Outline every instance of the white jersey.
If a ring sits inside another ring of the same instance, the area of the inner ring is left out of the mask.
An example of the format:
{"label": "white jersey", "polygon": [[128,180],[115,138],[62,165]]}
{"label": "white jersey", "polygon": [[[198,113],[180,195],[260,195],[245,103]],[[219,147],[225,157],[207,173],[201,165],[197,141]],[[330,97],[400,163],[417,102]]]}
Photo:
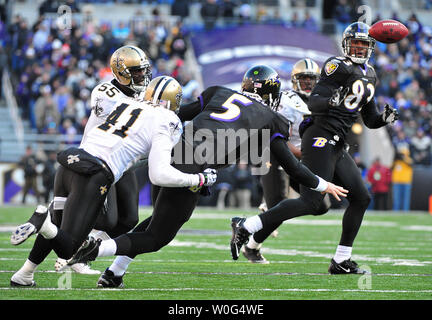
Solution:
{"label": "white jersey", "polygon": [[113,110],[117,102],[121,99],[130,99],[133,101],[136,97],[130,97],[125,94],[113,84],[110,82],[102,82],[93,89],[91,95],[91,108],[92,110],[83,133],[82,143],[85,141],[87,134],[91,129],[104,123],[107,117]]}
{"label": "white jersey", "polygon": [[280,106],[278,112],[291,122],[292,130],[290,137],[290,141],[295,147],[300,148],[301,144],[301,139],[299,133],[299,126],[303,119],[304,115],[308,115],[311,114],[306,103],[303,100],[295,91],[291,90],[289,91],[283,92],[281,99]]}
{"label": "white jersey", "polygon": [[159,186],[174,187],[193,186],[199,184],[199,176],[195,174],[186,174],[176,169],[170,165],[172,148],[178,141],[182,132],[181,122],[175,113],[162,107],[155,106],[148,102],[140,102],[127,97],[119,99],[112,107],[111,112],[101,124],[88,129],[80,147],[94,156],[104,160],[111,170],[116,182],[134,161],[139,158],[148,158],[149,176],[152,183]]}

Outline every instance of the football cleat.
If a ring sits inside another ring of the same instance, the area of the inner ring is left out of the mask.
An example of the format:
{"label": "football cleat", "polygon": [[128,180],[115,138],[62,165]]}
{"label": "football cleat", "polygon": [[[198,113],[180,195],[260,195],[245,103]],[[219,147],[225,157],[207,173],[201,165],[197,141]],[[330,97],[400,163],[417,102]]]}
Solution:
{"label": "football cleat", "polygon": [[11,287],[35,287],[36,285],[35,281],[33,279],[33,273],[27,274],[23,272],[18,271],[11,277],[10,284]]}
{"label": "football cleat", "polygon": [[365,274],[369,273],[365,270],[358,268],[358,264],[354,261],[350,259],[345,260],[340,263],[335,263],[337,262],[333,259],[332,258],[328,271],[331,274]]}
{"label": "football cleat", "polygon": [[54,267],[56,272],[63,272],[67,270],[65,269],[70,269],[75,272],[79,274],[99,274],[102,272],[90,268],[90,265],[82,263],[77,263],[70,266],[68,265],[68,261],[60,258],[57,258],[56,262]]}
{"label": "football cleat", "polygon": [[49,217],[49,212],[47,208],[40,204],[27,222],[17,227],[12,233],[10,241],[12,245],[18,245],[22,243],[28,239],[32,235],[38,232],[41,228],[47,217]]}
{"label": "football cleat", "polygon": [[124,276],[115,276],[113,272],[107,268],[103,274],[100,277],[97,283],[97,287],[102,288],[124,288],[123,277]]}
{"label": "football cleat", "polygon": [[86,274],[91,275],[100,274],[102,273],[98,270],[91,269],[90,265],[89,264],[81,263],[77,263],[70,266],[70,268],[75,272],[79,274]]}
{"label": "football cleat", "polygon": [[93,237],[89,237],[83,244],[69,261],[67,265],[71,266],[77,263],[85,263],[85,264],[90,261],[94,261],[97,258],[99,250],[99,247],[102,241],[101,239],[97,239],[97,240]]}
{"label": "football cleat", "polygon": [[249,248],[246,246],[245,245],[242,249],[242,252],[245,257],[246,258],[252,263],[265,264],[269,264],[269,261],[261,254],[259,249],[253,249]]}
{"label": "football cleat", "polygon": [[54,268],[56,272],[62,272],[68,269],[67,262],[68,264],[68,260],[63,259],[59,258],[57,258],[55,264],[54,263]]}
{"label": "football cleat", "polygon": [[243,226],[244,221],[245,222],[246,218],[235,217],[231,219],[232,235],[231,242],[230,240],[231,253],[233,260],[237,260],[239,256],[240,250],[243,245],[248,243],[250,234]]}

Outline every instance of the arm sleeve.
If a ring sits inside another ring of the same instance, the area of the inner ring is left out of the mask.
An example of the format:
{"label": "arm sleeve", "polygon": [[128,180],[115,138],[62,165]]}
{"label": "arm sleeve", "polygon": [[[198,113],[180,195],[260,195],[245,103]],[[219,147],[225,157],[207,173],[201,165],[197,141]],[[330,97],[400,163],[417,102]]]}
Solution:
{"label": "arm sleeve", "polygon": [[329,101],[333,94],[333,91],[341,86],[346,84],[347,80],[347,73],[343,62],[336,58],[332,57],[325,62],[323,67],[321,71],[320,79],[312,91],[310,96],[308,105],[309,109],[312,113],[326,113],[330,106]]}
{"label": "arm sleeve", "polygon": [[327,189],[327,182],[321,178],[312,173],[305,165],[298,161],[286,145],[286,141],[280,138],[277,138],[272,141],[270,145],[271,151],[274,155],[279,163],[283,168],[292,178],[296,180],[301,184],[316,191],[323,191]]}
{"label": "arm sleeve", "polygon": [[192,102],[187,104],[181,105],[178,114],[178,116],[182,122],[189,121],[190,121],[199,114],[202,110],[202,100],[201,96],[199,96],[197,101]]}
{"label": "arm sleeve", "polygon": [[199,184],[199,176],[196,174],[187,174],[182,172],[171,166],[171,152],[173,147],[171,137],[167,134],[159,132],[154,134],[152,141],[152,146],[148,157],[149,177],[152,184],[164,187],[181,187],[194,186]]}
{"label": "arm sleeve", "polygon": [[386,123],[382,118],[382,114],[378,113],[378,108],[373,98],[362,108],[361,113],[362,118],[366,126],[371,129],[374,129],[382,127],[386,125]]}
{"label": "arm sleeve", "polygon": [[201,94],[197,99],[197,100],[187,104],[181,106],[179,111],[178,116],[182,122],[189,121],[190,121],[197,116],[200,112],[204,110],[207,104],[210,99],[214,94],[218,87],[216,86],[212,86],[214,87],[210,87],[201,93]]}
{"label": "arm sleeve", "polygon": [[[310,96],[308,105],[310,110],[314,113],[320,113],[327,112],[329,108],[329,99],[331,98],[332,94],[329,90],[324,90],[324,87],[320,90],[314,91]],[[323,93],[326,95],[323,95],[322,91],[328,91],[328,92]],[[321,91],[319,94],[318,91]]]}
{"label": "arm sleeve", "polygon": [[108,83],[102,83],[97,86],[92,90],[90,102],[92,110],[96,117],[104,119],[109,115],[115,105],[116,105],[117,99],[111,98],[105,93],[105,90],[101,92],[100,88],[112,87],[112,85]]}

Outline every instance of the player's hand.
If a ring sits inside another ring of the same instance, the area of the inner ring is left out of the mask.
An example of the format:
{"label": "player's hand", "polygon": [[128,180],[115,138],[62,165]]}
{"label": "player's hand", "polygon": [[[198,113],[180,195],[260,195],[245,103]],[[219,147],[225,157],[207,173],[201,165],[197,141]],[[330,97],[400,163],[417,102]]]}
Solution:
{"label": "player's hand", "polygon": [[398,111],[390,106],[391,105],[386,104],[384,108],[384,112],[382,115],[382,119],[387,123],[393,125],[395,121],[396,121],[399,119],[399,115]]}
{"label": "player's hand", "polygon": [[329,101],[329,105],[333,107],[335,107],[339,106],[346,97],[349,91],[349,88],[347,87],[340,86],[339,88],[334,90],[333,93],[333,94]]}
{"label": "player's hand", "polygon": [[199,186],[211,186],[216,182],[217,178],[217,172],[215,169],[211,169],[209,168],[205,170],[204,171],[203,173],[199,173],[200,177],[200,182]]}
{"label": "player's hand", "polygon": [[346,197],[349,191],[340,186],[334,184],[330,182],[328,182],[328,184],[327,189],[322,193],[328,193],[332,195],[339,201],[341,201],[340,196],[342,197]]}

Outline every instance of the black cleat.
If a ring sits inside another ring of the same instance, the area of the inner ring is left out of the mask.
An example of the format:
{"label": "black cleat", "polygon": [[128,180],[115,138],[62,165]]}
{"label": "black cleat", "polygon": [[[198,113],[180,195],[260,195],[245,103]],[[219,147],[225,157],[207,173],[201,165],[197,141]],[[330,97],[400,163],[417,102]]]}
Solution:
{"label": "black cleat", "polygon": [[340,263],[335,263],[337,262],[333,259],[332,258],[328,271],[331,274],[365,274],[369,273],[368,271],[358,268],[358,264],[354,261],[350,259],[345,260]]}
{"label": "black cleat", "polygon": [[89,261],[93,261],[97,258],[99,250],[99,247],[102,241],[102,239],[94,239],[96,238],[90,236],[83,244],[74,255],[67,265],[69,266],[73,265],[77,263],[83,263],[87,264]]}
{"label": "black cleat", "polygon": [[231,252],[233,260],[237,260],[239,256],[240,250],[243,245],[248,243],[250,234],[243,226],[243,224],[246,219],[246,218],[235,217],[231,219],[232,235],[232,237],[230,242]]}
{"label": "black cleat", "polygon": [[114,273],[107,268],[103,274],[100,277],[97,283],[97,287],[102,288],[124,288],[123,277],[124,276],[115,276]]}
{"label": "black cleat", "polygon": [[36,283],[37,282],[33,281],[29,284],[21,284],[17,282],[15,282],[11,280],[10,281],[10,285],[11,287],[22,288],[27,288],[36,287]]}
{"label": "black cleat", "polygon": [[11,277],[10,282],[10,286],[13,287],[25,288],[36,287],[36,283],[33,279],[33,274],[29,274],[24,272],[18,271]]}
{"label": "black cleat", "polygon": [[18,245],[22,243],[28,239],[32,235],[40,231],[43,224],[49,215],[48,209],[44,205],[39,205],[34,212],[30,218],[27,222],[17,227],[12,233],[10,241],[14,245]]}
{"label": "black cleat", "polygon": [[252,263],[265,264],[269,264],[269,261],[261,254],[259,249],[253,249],[249,248],[246,246],[244,246],[242,250],[243,255]]}

